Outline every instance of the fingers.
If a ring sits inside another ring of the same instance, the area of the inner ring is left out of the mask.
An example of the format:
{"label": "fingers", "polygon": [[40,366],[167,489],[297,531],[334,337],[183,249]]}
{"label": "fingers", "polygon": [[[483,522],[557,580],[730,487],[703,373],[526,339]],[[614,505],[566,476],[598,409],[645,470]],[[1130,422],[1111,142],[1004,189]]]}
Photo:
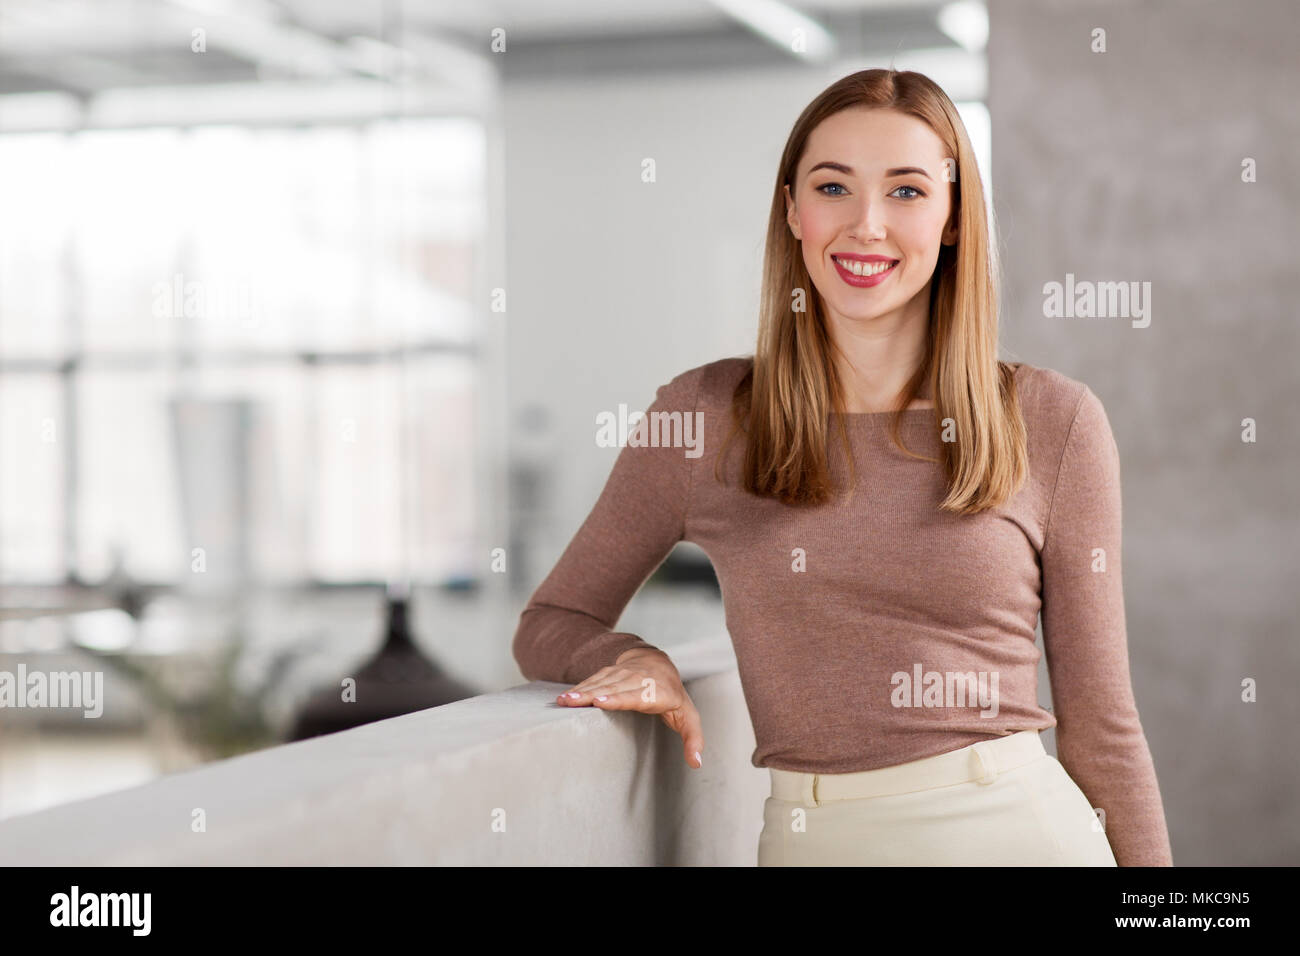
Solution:
{"label": "fingers", "polygon": [[591,701],[592,705],[601,709],[612,710],[644,710],[646,704],[639,686],[619,688],[615,686],[607,686],[594,689]]}
{"label": "fingers", "polygon": [[611,679],[604,683],[599,683],[580,691],[576,689],[570,693],[578,696],[561,695],[558,700],[571,706],[582,706],[591,705],[606,709],[625,709],[648,710],[645,705],[655,703],[654,694],[647,695],[641,679],[634,676],[619,679]]}
{"label": "fingers", "polygon": [[[688,697],[683,705],[665,710],[661,715],[670,728],[682,736],[685,758],[690,767],[697,769],[702,768],[702,754],[704,747],[702,721],[698,711]],[[640,685],[619,690],[612,686],[597,687],[592,698],[592,705],[604,710],[623,710],[648,711],[646,694]]]}
{"label": "fingers", "polygon": [[604,705],[606,701],[597,699],[625,692],[633,692],[640,695],[643,702],[654,703],[656,699],[656,685],[653,679],[621,667],[603,670],[558,696],[557,703],[570,706]]}
{"label": "fingers", "polygon": [[557,697],[557,703],[564,706],[593,706],[606,710],[629,710],[661,713],[662,717],[669,727],[682,736],[685,758],[688,765],[696,769],[701,768],[704,745],[702,722],[698,711],[689,697],[685,697],[674,706],[674,700],[657,699],[655,681],[625,668],[605,668]]}
{"label": "fingers", "polygon": [[573,686],[570,690],[558,695],[557,703],[570,706],[586,706],[592,703],[592,699],[599,689],[609,682],[610,678],[617,673],[623,672],[622,668],[607,667],[600,670],[587,679]]}
{"label": "fingers", "polygon": [[697,769],[702,768],[702,752],[704,748],[704,742],[701,723],[697,711],[695,714],[694,729],[684,737],[684,751],[688,764]]}
{"label": "fingers", "polygon": [[698,710],[692,705],[684,709],[680,728],[676,728],[683,738],[683,748],[686,761],[689,766],[698,769],[702,766],[702,754],[704,746],[702,723]]}

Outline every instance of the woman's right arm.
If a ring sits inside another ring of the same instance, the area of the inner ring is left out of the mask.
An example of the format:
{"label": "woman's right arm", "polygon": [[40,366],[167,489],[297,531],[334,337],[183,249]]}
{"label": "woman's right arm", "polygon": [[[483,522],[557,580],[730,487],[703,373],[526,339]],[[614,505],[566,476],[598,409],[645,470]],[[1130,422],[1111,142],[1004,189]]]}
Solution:
{"label": "woman's right arm", "polygon": [[648,440],[654,412],[675,414],[677,426],[695,413],[704,365],[683,373],[658,389],[655,400],[619,455],[595,506],[546,579],[539,586],[523,610],[511,647],[524,678],[578,684],[604,667],[611,666],[629,649],[656,650],[639,636],[614,629],[627,603],[684,536],[695,457],[686,457],[688,449],[661,442],[658,447],[634,444],[638,437]]}

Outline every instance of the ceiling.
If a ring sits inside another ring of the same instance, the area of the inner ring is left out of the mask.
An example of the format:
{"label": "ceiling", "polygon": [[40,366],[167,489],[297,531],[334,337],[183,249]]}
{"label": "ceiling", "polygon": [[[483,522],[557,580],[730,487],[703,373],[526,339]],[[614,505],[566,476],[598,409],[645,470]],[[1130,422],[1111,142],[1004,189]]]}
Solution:
{"label": "ceiling", "polygon": [[[87,100],[107,91],[209,84],[412,79],[455,79],[478,68],[506,79],[638,71],[682,71],[800,63],[792,53],[760,35],[746,23],[746,11],[768,8],[801,13],[826,29],[840,57],[888,55],[900,50],[960,48],[935,22],[941,3],[930,0],[822,0],[816,4],[787,0],[477,0],[77,0],[0,0],[0,94],[56,92]],[[489,40],[496,29],[505,30],[506,51],[490,53]],[[191,50],[196,36],[201,36],[202,51]]]}

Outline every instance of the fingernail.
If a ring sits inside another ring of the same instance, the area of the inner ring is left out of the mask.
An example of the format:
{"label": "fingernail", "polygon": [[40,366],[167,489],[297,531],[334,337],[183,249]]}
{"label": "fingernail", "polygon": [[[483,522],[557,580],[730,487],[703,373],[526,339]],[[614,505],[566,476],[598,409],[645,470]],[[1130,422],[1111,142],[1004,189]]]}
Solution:
{"label": "fingernail", "polygon": [[594,699],[601,701],[605,701],[608,700],[608,696],[607,696],[601,695],[603,696],[598,696]]}
{"label": "fingernail", "polygon": [[572,691],[567,693],[562,696],[566,696],[572,698],[577,698],[581,696],[580,692]]}
{"label": "fingernail", "polygon": [[702,758],[700,752],[696,751],[694,755],[696,760],[698,764],[702,766]]}

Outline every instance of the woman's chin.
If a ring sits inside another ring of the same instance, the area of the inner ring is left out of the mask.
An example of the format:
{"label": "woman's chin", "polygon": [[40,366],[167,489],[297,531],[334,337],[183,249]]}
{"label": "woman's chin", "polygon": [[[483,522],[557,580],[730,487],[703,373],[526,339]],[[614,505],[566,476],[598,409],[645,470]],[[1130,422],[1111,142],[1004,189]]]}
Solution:
{"label": "woman's chin", "polygon": [[859,306],[855,308],[842,308],[838,310],[840,315],[848,322],[856,324],[864,324],[883,319],[895,311],[894,307],[886,304],[879,307],[864,309]]}

